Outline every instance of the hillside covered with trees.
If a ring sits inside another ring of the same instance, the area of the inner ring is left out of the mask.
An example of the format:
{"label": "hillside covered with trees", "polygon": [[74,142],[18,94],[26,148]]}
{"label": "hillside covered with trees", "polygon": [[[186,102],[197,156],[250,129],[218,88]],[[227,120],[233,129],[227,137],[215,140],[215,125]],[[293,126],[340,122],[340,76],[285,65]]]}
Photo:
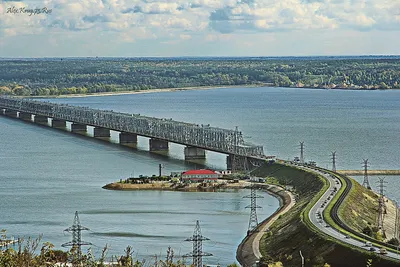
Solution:
{"label": "hillside covered with trees", "polygon": [[333,57],[309,58],[303,58],[135,58],[117,58],[17,59],[0,60],[0,94],[21,95],[52,95],[79,94],[153,89],[158,88],[174,88],[206,86],[257,85],[288,87],[328,88],[351,89],[400,89],[400,60],[396,57],[337,58]]}

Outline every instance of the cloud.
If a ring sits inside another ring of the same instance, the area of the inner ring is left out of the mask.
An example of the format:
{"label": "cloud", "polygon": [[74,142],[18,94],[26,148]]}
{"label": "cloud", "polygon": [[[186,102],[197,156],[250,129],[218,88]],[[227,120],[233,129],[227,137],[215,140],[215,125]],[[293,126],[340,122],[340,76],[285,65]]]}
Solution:
{"label": "cloud", "polygon": [[[215,37],[219,35],[244,34],[254,34],[291,33],[314,30],[367,32],[382,31],[400,31],[400,1],[392,0],[259,0],[108,0],[51,0],[19,1],[4,1],[0,2],[0,37],[3,46],[12,46],[11,37],[20,36],[30,36],[38,33],[63,34],[83,32],[88,36],[95,36],[100,34],[115,33],[120,42],[137,43],[143,40],[158,40],[162,42],[174,41],[181,42],[193,41],[195,36],[200,40],[207,42],[211,40],[218,42],[225,40]],[[39,8],[46,7],[53,10],[51,14],[32,15],[7,13],[10,7],[21,8]]]}

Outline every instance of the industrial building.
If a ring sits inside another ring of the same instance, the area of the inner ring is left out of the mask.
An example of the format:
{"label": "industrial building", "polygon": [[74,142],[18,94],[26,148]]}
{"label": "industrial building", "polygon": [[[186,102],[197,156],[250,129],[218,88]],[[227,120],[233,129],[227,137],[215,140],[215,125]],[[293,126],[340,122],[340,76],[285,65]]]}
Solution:
{"label": "industrial building", "polygon": [[181,177],[182,181],[187,182],[204,182],[215,181],[222,175],[212,170],[200,169],[202,170],[190,170],[182,173]]}

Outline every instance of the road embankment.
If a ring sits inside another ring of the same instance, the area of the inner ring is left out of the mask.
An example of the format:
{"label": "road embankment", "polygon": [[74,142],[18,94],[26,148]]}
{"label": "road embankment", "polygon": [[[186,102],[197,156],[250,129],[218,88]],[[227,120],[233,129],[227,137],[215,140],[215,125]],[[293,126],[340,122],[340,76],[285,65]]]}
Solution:
{"label": "road embankment", "polygon": [[255,232],[245,237],[241,243],[238,247],[236,255],[237,259],[242,266],[247,267],[253,266],[262,256],[260,250],[260,241],[263,235],[267,232],[269,227],[282,215],[288,211],[295,203],[294,195],[290,192],[285,190],[281,187],[274,185],[260,185],[260,187],[268,193],[278,198],[280,203],[280,207],[269,217],[260,223]]}
{"label": "road embankment", "polygon": [[[400,175],[400,170],[368,170],[368,175]],[[344,175],[355,176],[359,176],[364,175],[364,170],[338,170],[337,172]]]}

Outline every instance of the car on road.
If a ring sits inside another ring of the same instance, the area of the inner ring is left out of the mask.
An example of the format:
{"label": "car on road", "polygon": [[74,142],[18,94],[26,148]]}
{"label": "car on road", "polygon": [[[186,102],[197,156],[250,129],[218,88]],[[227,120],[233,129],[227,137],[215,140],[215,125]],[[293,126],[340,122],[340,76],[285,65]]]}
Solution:
{"label": "car on road", "polygon": [[367,241],[366,243],[365,241],[365,246],[367,247],[371,247],[372,246],[371,242]]}
{"label": "car on road", "polygon": [[375,251],[377,250],[373,247],[371,247],[370,246],[369,251]]}
{"label": "car on road", "polygon": [[387,252],[385,248],[380,248],[379,250],[379,254],[385,255],[386,253],[387,255]]}
{"label": "car on road", "polygon": [[346,235],[345,238],[350,238],[350,236],[348,235]]}

